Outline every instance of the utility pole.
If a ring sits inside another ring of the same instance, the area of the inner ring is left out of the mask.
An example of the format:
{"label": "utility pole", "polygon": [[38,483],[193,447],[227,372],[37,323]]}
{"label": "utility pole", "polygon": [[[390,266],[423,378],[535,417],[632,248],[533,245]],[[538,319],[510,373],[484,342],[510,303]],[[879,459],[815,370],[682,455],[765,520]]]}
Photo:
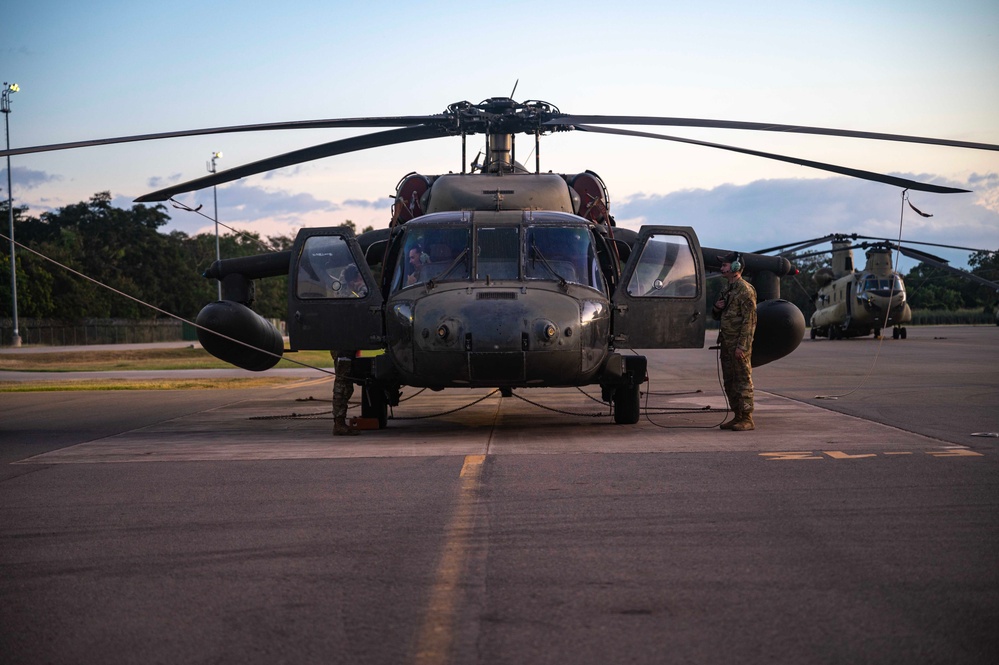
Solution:
{"label": "utility pole", "polygon": [[[12,181],[10,155],[7,155],[8,206],[10,253],[11,291],[12,313],[12,330],[11,347],[21,347],[21,339],[19,334],[16,287],[16,272],[14,226],[12,200]],[[6,135],[6,149],[10,151],[9,115],[11,111],[10,106],[10,94],[18,92],[20,87],[15,83],[11,84],[4,82],[4,86],[0,100],[0,110],[4,114]]]}
{"label": "utility pole", "polygon": [[[220,245],[218,219],[217,194],[217,186],[213,186],[214,216],[216,243],[216,258],[220,261]],[[208,170],[211,174],[216,174],[216,161],[222,157],[222,152],[213,152],[211,161],[207,164]],[[218,283],[218,299],[222,301],[222,291],[221,280]]]}

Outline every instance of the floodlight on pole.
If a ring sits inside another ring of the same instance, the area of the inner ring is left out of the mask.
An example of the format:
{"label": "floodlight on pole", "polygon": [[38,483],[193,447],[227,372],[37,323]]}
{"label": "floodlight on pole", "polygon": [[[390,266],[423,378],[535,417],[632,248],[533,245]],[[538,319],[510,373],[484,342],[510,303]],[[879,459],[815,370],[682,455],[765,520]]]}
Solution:
{"label": "floodlight on pole", "polygon": [[[220,261],[220,246],[218,220],[217,191],[217,187],[213,185],[214,216],[216,243],[216,259]],[[212,153],[212,158],[208,165],[208,171],[213,174],[216,173],[216,161],[222,157],[222,152],[218,151]],[[218,282],[218,298],[222,301],[222,290],[221,281]]]}
{"label": "floodlight on pole", "polygon": [[[21,339],[19,334],[16,287],[16,270],[12,194],[12,180],[10,155],[7,156],[8,204],[9,236],[10,242],[11,301],[12,313],[12,329],[11,346],[17,347],[21,346]],[[15,83],[11,84],[4,82],[3,92],[0,96],[0,110],[4,115],[5,121],[6,143],[7,150],[10,151],[9,115],[11,111],[10,106],[10,94],[18,92],[21,88]]]}

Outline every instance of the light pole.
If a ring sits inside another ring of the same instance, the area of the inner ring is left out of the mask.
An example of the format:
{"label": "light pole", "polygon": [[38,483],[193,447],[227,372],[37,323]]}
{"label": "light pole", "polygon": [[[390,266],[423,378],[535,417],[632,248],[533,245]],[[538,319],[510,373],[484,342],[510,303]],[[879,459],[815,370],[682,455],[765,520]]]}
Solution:
{"label": "light pole", "polygon": [[[11,346],[18,348],[21,344],[21,339],[19,335],[16,288],[16,273],[15,250],[12,197],[12,181],[10,155],[7,155],[8,205],[10,251],[12,321],[12,329]],[[10,110],[10,94],[20,91],[17,83],[9,84],[5,81],[0,102],[0,110],[4,114],[6,135],[6,149],[10,151],[9,119]]]}
{"label": "light pole", "polygon": [[[218,221],[217,194],[217,187],[213,185],[214,215],[216,242],[216,258],[220,261],[220,247]],[[216,174],[216,161],[222,157],[222,152],[213,152],[211,161],[207,164],[208,170],[211,174]],[[222,299],[222,291],[221,280],[218,283],[218,297],[221,302]]]}

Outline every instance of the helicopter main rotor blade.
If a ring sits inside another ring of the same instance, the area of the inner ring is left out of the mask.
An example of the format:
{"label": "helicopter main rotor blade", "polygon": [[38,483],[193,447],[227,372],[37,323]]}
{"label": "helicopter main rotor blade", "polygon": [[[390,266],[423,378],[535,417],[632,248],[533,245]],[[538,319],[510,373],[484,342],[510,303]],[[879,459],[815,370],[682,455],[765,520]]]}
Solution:
{"label": "helicopter main rotor blade", "polygon": [[627,130],[597,127],[588,125],[576,125],[575,129],[583,131],[658,139],[708,147],[761,157],[822,170],[852,177],[888,184],[907,189],[937,193],[968,193],[969,190],[934,185],[898,177],[787,156],[714,143],[679,137]]}
{"label": "helicopter main rotor blade", "polygon": [[939,247],[974,252],[988,251],[982,249],[927,242],[893,238],[886,238],[865,236],[853,234],[851,237],[864,240],[876,240],[885,241],[893,243],[914,244]]}
{"label": "helicopter main rotor blade", "polygon": [[99,139],[0,150],[0,157],[123,143],[219,134],[299,129],[361,128],[418,126],[434,122],[441,122],[445,116],[411,116],[313,120],[266,123],[165,132]]}
{"label": "helicopter main rotor blade", "polygon": [[892,242],[888,244],[891,249],[897,251],[902,255],[915,260],[933,263],[943,264],[947,263],[947,259],[942,258],[923,251],[912,248],[901,247],[896,243]]}
{"label": "helicopter main rotor blade", "polygon": [[999,151],[999,145],[993,144],[945,139],[818,127],[752,122],[686,118],[646,116],[567,115],[556,116],[542,124],[550,126],[559,125],[571,125],[577,127],[581,124],[646,125],[673,126],[700,128],[713,128],[809,134],[855,138],[883,140],[995,151]]}
{"label": "helicopter main rotor blade", "polygon": [[764,254],[779,250],[777,255],[782,255],[803,250],[818,244],[835,240],[844,237],[840,234],[830,234],[820,238],[816,238],[772,247],[755,251],[755,253]]}
{"label": "helicopter main rotor blade", "polygon": [[965,270],[958,268],[949,265],[946,260],[911,249],[900,248],[899,251],[904,255],[908,257],[922,262],[934,267],[945,270],[972,281],[999,291],[999,284],[986,279]]}
{"label": "helicopter main rotor blade", "polygon": [[139,203],[166,201],[175,195],[233,181],[247,176],[340,154],[401,143],[447,136],[449,132],[437,126],[425,125],[414,127],[408,127],[343,139],[310,147],[271,157],[149,193],[135,199]]}

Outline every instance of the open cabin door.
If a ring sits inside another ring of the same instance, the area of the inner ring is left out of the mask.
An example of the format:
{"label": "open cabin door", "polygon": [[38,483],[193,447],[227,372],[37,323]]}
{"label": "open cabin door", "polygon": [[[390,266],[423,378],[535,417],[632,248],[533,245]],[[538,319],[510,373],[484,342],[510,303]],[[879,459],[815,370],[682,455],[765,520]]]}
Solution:
{"label": "open cabin door", "polygon": [[670,348],[703,348],[705,332],[705,275],[700,246],[692,227],[643,226],[623,270],[622,277],[612,299],[612,327],[615,346],[641,349]]}
{"label": "open cabin door", "polygon": [[383,299],[358,243],[348,227],[302,228],[295,241],[289,275],[289,316],[288,323],[289,345],[292,350],[354,350],[382,348],[384,335],[382,309]]}

